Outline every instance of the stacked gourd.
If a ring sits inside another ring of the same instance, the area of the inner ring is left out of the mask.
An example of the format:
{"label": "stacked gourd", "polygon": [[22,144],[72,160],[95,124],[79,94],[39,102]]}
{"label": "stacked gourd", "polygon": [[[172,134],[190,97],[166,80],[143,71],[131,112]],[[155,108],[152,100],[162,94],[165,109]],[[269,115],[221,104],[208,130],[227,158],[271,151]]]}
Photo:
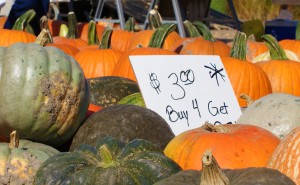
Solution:
{"label": "stacked gourd", "polygon": [[[244,33],[238,31],[231,47],[213,38],[207,26],[199,21],[192,22],[184,21],[190,37],[182,38],[177,34],[175,24],[161,24],[156,18],[151,24],[152,30],[144,30],[134,33],[132,19],[127,22],[128,30],[123,30],[103,27],[93,22],[79,26],[73,13],[69,13],[68,32],[67,37],[57,36],[46,20],[45,29],[38,37],[24,31],[33,15],[31,11],[22,17],[19,30],[0,30],[0,151],[0,183],[7,184],[169,184],[217,184],[255,184],[260,181],[269,184],[300,184],[299,170],[300,160],[300,118],[296,113],[300,107],[299,88],[299,62],[287,59],[283,42],[279,44],[271,35],[263,35],[263,51],[269,50],[269,57],[260,62],[254,63],[247,59],[256,57],[250,51],[255,42],[249,41]],[[213,125],[209,123],[200,123],[199,127],[175,136],[166,121],[156,113],[146,108],[139,90],[129,59],[129,55],[178,55],[176,54],[219,55],[227,72],[240,106],[247,107],[236,124],[227,125]],[[16,40],[10,43],[2,33],[15,34]],[[252,104],[239,97],[245,93],[253,99]],[[21,40],[16,33],[30,35],[31,40]],[[79,36],[78,29],[84,30]]]}

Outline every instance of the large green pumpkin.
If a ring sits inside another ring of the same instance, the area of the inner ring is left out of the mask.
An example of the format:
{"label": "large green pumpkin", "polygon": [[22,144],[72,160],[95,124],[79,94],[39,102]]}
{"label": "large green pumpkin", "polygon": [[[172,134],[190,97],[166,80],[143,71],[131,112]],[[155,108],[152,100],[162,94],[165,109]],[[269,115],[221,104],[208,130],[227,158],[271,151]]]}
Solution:
{"label": "large green pumpkin", "polygon": [[89,102],[89,89],[82,70],[77,62],[71,57],[55,47],[43,47],[38,44],[32,43],[26,44],[22,43],[18,43],[7,47],[1,47],[0,52],[0,136],[8,138],[11,131],[17,130],[21,138],[48,144],[54,146],[61,145],[73,135],[85,118]]}
{"label": "large green pumpkin", "polygon": [[159,180],[167,177],[180,171],[181,169],[179,165],[164,155],[155,145],[148,141],[139,139],[133,140],[128,143],[122,142],[112,137],[105,137],[98,140],[96,147],[94,147],[87,145],[81,145],[78,149],[73,152],[62,152],[51,157],[45,162],[42,165],[37,172],[35,178],[34,185],[60,185],[64,184],[81,185],[86,185],[90,184],[95,185],[151,185]]}

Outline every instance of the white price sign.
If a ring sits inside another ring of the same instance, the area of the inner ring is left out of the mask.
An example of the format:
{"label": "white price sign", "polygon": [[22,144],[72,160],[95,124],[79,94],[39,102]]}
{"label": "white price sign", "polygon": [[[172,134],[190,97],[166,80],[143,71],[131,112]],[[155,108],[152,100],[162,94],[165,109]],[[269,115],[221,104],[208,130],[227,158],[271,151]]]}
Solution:
{"label": "white price sign", "polygon": [[197,55],[155,55],[153,56],[130,56],[130,60],[146,105],[146,107],[156,112],[168,122],[175,135],[177,135],[187,130],[199,127],[207,121],[214,124],[233,123],[240,117],[241,111],[225,69],[219,56]]}

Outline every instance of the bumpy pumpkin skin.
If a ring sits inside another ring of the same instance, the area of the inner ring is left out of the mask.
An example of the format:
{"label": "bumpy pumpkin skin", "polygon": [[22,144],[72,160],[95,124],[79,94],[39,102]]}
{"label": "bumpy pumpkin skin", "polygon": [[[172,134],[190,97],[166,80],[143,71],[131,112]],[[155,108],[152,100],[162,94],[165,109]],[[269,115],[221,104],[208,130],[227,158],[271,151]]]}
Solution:
{"label": "bumpy pumpkin skin", "polygon": [[174,138],[174,134],[171,129],[167,122],[160,116],[152,110],[135,105],[112,105],[114,106],[107,107],[91,115],[78,130],[74,136],[70,149],[71,152],[82,144],[88,144],[94,146],[98,138],[109,136],[115,137],[125,142],[128,142],[134,139],[145,139],[150,141],[158,145],[161,150],[163,150],[170,140]]}
{"label": "bumpy pumpkin skin", "polygon": [[267,166],[267,167],[278,170],[286,175],[296,182],[297,185],[300,185],[300,132],[300,126],[295,128],[292,131],[287,134],[278,146],[274,151]]}
{"label": "bumpy pumpkin skin", "polygon": [[32,185],[34,177],[36,172],[43,162],[44,162],[51,156],[55,154],[59,153],[59,151],[49,146],[39,143],[32,142],[27,140],[19,140],[19,148],[9,148],[8,143],[0,143],[0,184],[12,184]]}
{"label": "bumpy pumpkin skin", "polygon": [[[265,168],[244,168],[246,169],[227,170],[223,170],[225,174],[228,178],[231,185],[287,185],[296,185],[292,180],[283,174],[276,170]],[[201,171],[193,170],[184,170],[177,173],[159,181],[153,185],[199,185],[201,178]]]}
{"label": "bumpy pumpkin skin", "polygon": [[89,103],[89,90],[88,85],[79,64],[71,57],[55,47],[43,47],[37,44],[32,43],[26,44],[22,43],[18,43],[9,47],[0,48],[0,134],[9,138],[9,133],[14,130],[17,130],[21,139],[26,139],[48,144],[52,146],[58,146],[62,144],[66,141],[73,135],[85,118]]}
{"label": "bumpy pumpkin skin", "polygon": [[34,184],[37,185],[64,184],[85,185],[89,184],[98,185],[119,185],[123,184],[138,185],[151,185],[159,180],[167,177],[180,171],[182,169],[175,162],[163,155],[155,145],[148,141],[139,139],[134,140],[128,143],[120,142],[116,138],[106,137],[99,140],[95,148],[88,145],[83,145],[73,152],[68,152],[57,154],[50,158],[41,166],[36,175]]}
{"label": "bumpy pumpkin skin", "polygon": [[257,100],[248,106],[248,107],[243,113],[237,121],[237,123],[244,124],[249,124],[258,126],[268,130],[280,138],[282,138],[288,134],[293,128],[300,126],[300,116],[298,112],[300,111],[300,97],[288,94],[282,93],[272,93],[262,97]]}

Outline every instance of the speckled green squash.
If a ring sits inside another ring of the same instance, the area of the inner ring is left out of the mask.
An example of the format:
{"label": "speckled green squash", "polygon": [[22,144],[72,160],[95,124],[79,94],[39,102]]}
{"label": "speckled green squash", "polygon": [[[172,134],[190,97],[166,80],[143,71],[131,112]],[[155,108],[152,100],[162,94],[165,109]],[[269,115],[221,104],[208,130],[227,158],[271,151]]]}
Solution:
{"label": "speckled green squash", "polygon": [[0,135],[9,138],[9,133],[17,129],[21,139],[26,139],[55,146],[61,145],[73,135],[85,118],[89,102],[89,90],[87,82],[79,65],[74,59],[57,48],[49,46],[43,47],[34,43],[25,44],[21,42],[7,47],[0,47],[0,54]]}
{"label": "speckled green squash", "polygon": [[92,103],[99,106],[106,107],[117,104],[123,98],[133,93],[140,92],[139,88],[136,82],[126,78],[114,76],[107,76],[103,77],[93,78],[87,79],[91,90],[91,103]]}
{"label": "speckled green squash", "polygon": [[88,145],[81,145],[78,149],[73,152],[66,152],[57,154],[50,158],[41,166],[36,174],[34,185],[60,185],[64,184],[81,185],[93,184],[94,185],[151,185],[159,180],[167,177],[180,171],[181,169],[176,163],[164,155],[149,141],[138,139],[132,141],[126,144],[111,137],[106,137],[99,140],[95,148]]}
{"label": "speckled green squash", "polygon": [[142,107],[146,107],[142,94],[139,92],[135,93],[134,93],[127,96],[121,99],[118,103],[119,104],[124,104],[137,105]]}

